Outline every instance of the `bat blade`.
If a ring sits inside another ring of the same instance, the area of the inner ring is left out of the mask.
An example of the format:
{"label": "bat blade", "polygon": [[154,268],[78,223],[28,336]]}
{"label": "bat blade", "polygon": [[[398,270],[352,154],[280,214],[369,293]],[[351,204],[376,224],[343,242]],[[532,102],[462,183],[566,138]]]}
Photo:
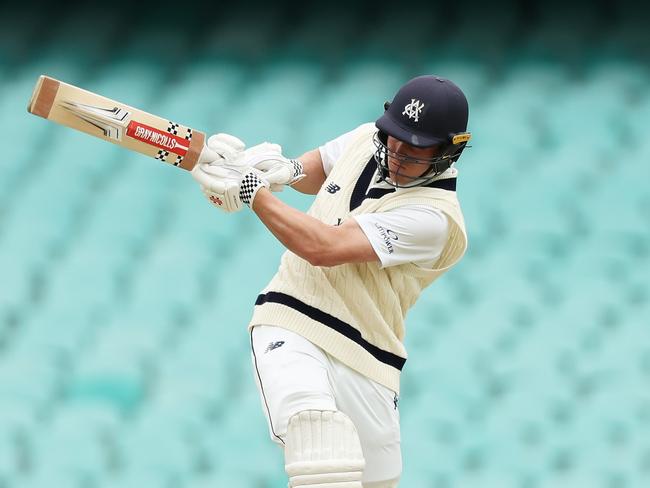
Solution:
{"label": "bat blade", "polygon": [[38,79],[28,106],[28,112],[60,124],[86,133],[133,151],[138,152],[186,170],[191,170],[198,161],[205,144],[205,133],[154,115],[44,75]]}

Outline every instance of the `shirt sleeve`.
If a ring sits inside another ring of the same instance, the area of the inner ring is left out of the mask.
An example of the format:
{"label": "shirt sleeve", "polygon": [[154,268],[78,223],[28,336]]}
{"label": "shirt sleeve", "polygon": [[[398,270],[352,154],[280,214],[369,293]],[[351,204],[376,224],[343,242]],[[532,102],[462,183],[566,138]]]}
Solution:
{"label": "shirt sleeve", "polygon": [[448,220],[444,213],[431,207],[416,205],[408,205],[387,212],[364,214],[353,217],[359,225],[379,258],[382,268],[408,263],[413,263],[422,267],[431,267],[439,257],[444,247],[448,237]]}
{"label": "shirt sleeve", "polygon": [[319,147],[324,172],[327,177],[332,169],[335,163],[340,157],[346,149],[349,144],[361,129],[370,125],[375,125],[371,123],[366,123],[330,141]]}

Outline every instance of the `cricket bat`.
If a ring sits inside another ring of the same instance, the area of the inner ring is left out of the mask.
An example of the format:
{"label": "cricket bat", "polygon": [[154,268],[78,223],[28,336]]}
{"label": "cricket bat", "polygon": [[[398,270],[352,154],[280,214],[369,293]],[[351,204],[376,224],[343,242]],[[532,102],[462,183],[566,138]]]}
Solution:
{"label": "cricket bat", "polygon": [[28,112],[52,121],[86,133],[112,143],[146,155],[189,171],[197,164],[205,144],[205,133],[129,106],[47,76],[42,75],[38,79],[28,106]]}

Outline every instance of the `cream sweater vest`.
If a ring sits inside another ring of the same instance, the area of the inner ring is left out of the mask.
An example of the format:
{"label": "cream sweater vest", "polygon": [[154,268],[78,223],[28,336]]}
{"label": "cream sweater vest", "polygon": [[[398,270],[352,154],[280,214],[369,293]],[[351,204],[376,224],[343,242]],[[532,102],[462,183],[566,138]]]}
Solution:
{"label": "cream sweater vest", "polygon": [[449,223],[449,237],[440,257],[432,269],[423,269],[411,263],[380,269],[379,263],[345,264],[332,267],[314,267],[288,250],[283,254],[278,272],[258,298],[250,325],[274,325],[296,332],[351,368],[394,391],[399,393],[399,376],[407,356],[403,343],[405,333],[404,322],[407,311],[416,301],[423,289],[458,262],[464,253],[467,245],[464,221],[455,192],[440,188],[422,187],[393,191],[365,193],[374,169],[372,137],[376,129],[368,127],[350,145],[337,162],[318,194],[308,214],[328,224],[336,225],[347,218],[358,214],[387,211],[400,206],[414,204],[431,206],[445,212]]}

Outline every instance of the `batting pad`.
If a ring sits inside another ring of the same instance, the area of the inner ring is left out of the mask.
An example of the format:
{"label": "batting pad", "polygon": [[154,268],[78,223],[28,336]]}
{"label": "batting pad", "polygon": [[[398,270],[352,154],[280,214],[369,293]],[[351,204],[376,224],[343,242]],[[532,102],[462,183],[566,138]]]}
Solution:
{"label": "batting pad", "polygon": [[342,412],[334,411],[319,411],[302,411],[290,418],[286,436],[285,457],[285,468],[290,480],[289,486],[293,488],[303,487],[316,488],[362,488],[361,480],[363,469],[365,464],[356,428],[350,419]]}

